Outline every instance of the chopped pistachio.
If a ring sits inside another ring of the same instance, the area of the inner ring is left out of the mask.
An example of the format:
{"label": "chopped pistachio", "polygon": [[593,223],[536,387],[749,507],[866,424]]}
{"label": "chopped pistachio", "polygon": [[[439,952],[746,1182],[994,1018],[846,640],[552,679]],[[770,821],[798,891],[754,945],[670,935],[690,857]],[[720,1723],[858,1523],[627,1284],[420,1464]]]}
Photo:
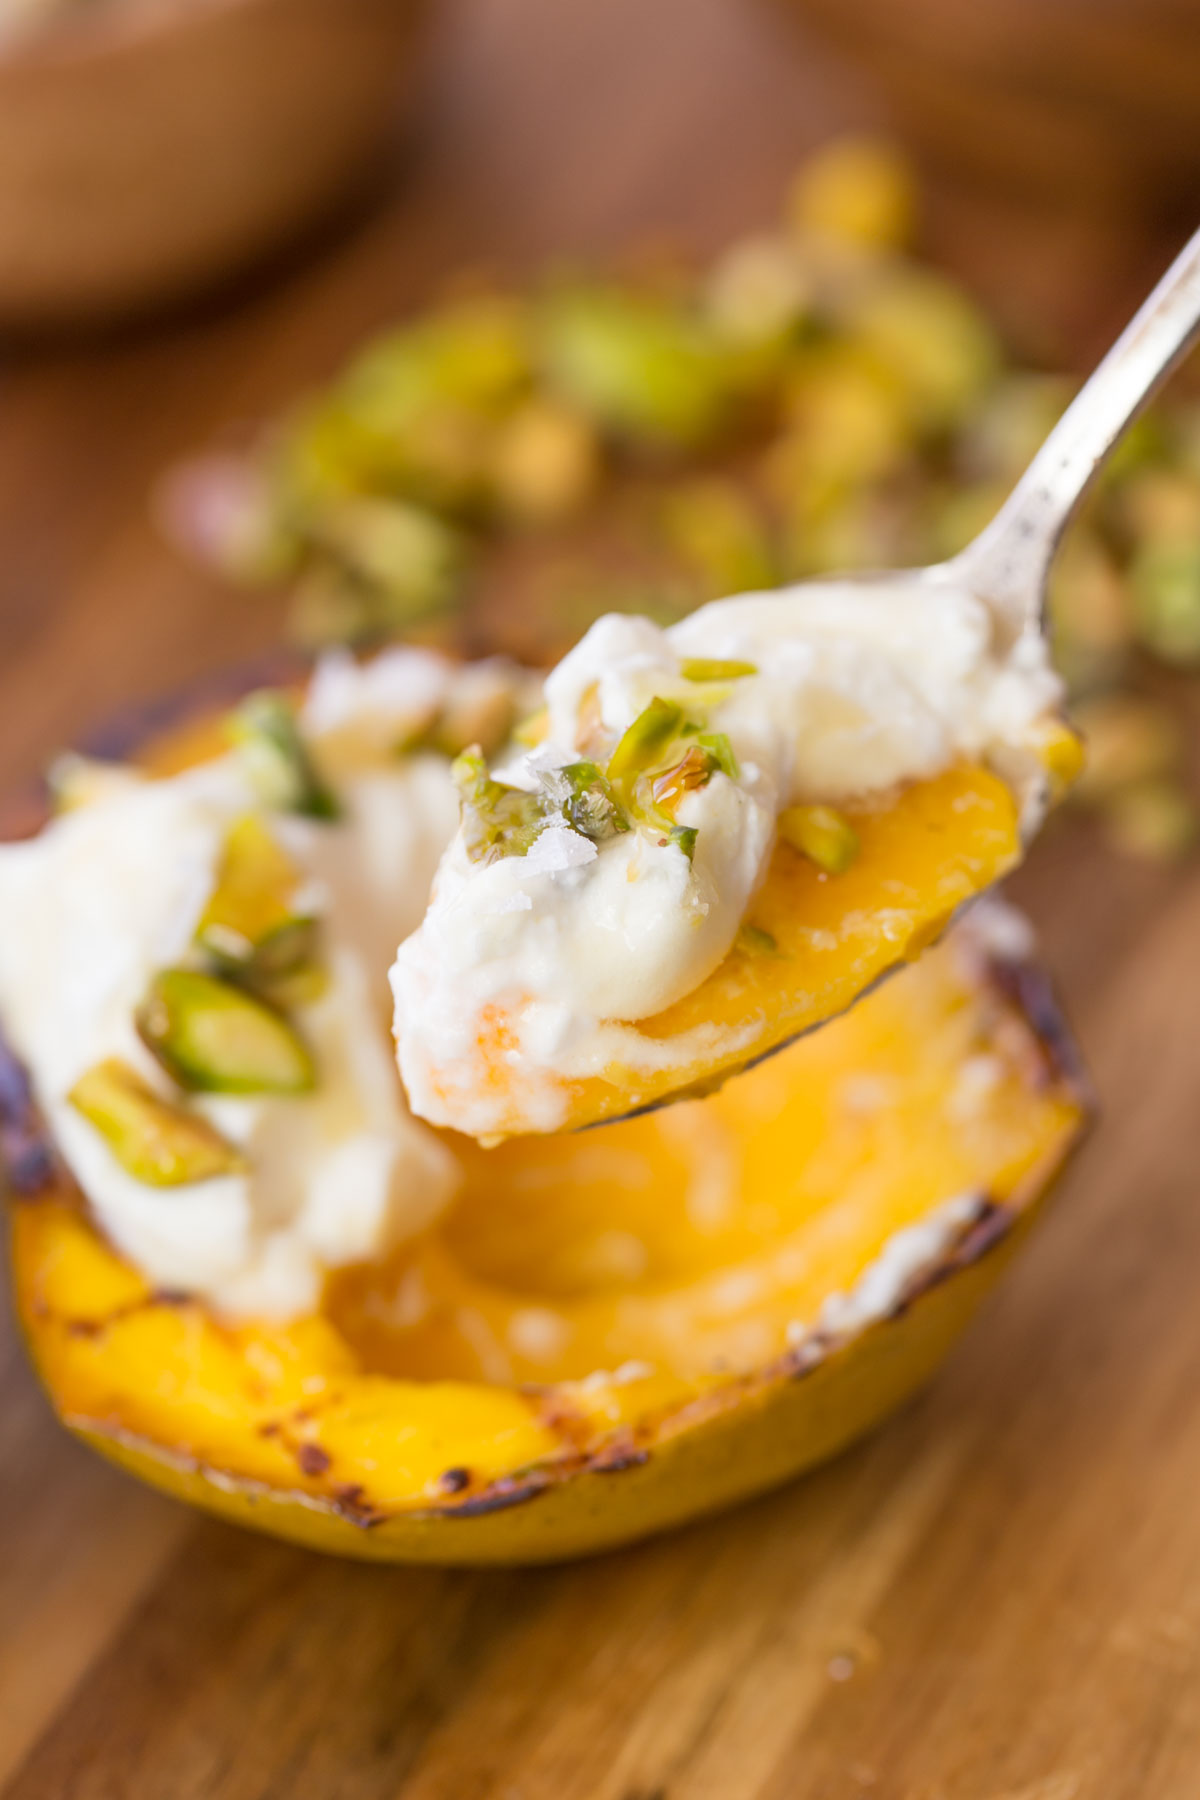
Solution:
{"label": "chopped pistachio", "polygon": [[295,902],[302,883],[301,874],[258,816],[250,814],[235,822],[226,839],[215,886],[195,932],[198,945],[217,960],[252,976],[270,977],[291,972],[313,957],[318,922],[312,917],[297,910]]}
{"label": "chopped pistachio", "polygon": [[1000,354],[992,329],[965,293],[932,271],[894,264],[857,294],[848,325],[855,341],[868,356],[876,359],[900,386],[913,427],[920,432],[938,432],[963,422],[988,388],[1000,365]]}
{"label": "chopped pistachio", "polygon": [[737,935],[736,946],[743,954],[753,957],[778,955],[778,945],[774,937],[762,928],[746,922],[741,926]]}
{"label": "chopped pistachio", "polygon": [[342,815],[335,795],[320,775],[300,731],[294,707],[284,694],[266,690],[250,695],[231,715],[230,730],[249,776],[265,805],[332,823]]}
{"label": "chopped pistachio", "polygon": [[706,593],[713,596],[774,586],[777,574],[764,527],[756,509],[735,484],[712,476],[678,485],[666,496],[661,507],[661,522],[664,539],[702,584]]}
{"label": "chopped pistachio", "polygon": [[254,990],[278,1012],[287,1015],[297,1008],[313,1005],[323,997],[329,989],[330,977],[328,968],[324,963],[310,958],[297,962],[294,966],[275,972],[256,974],[253,982]]}
{"label": "chopped pistachio", "polygon": [[452,601],[463,573],[464,544],[457,530],[427,507],[396,497],[351,497],[323,509],[313,524],[313,535],[352,580],[364,585],[376,595],[377,609],[391,631],[439,612]]}
{"label": "chopped pistachio", "polygon": [[159,1188],[184,1185],[238,1172],[246,1167],[244,1157],[202,1117],[161,1097],[130,1065],[115,1057],[93,1066],[76,1082],[68,1097],[71,1105],[101,1134],[119,1163],[137,1180]]}
{"label": "chopped pistachio", "polygon": [[608,763],[607,776],[613,783],[624,783],[649,770],[663,755],[684,722],[683,710],[679,705],[655,696],[628,727],[618,742]]}
{"label": "chopped pistachio", "polygon": [[316,1079],[311,1055],[293,1026],[271,1005],[224,979],[188,969],[170,969],[157,976],[135,1020],[142,1039],[180,1085],[191,1090],[239,1094],[265,1093],[296,1094],[311,1090]]}
{"label": "chopped pistachio", "polygon": [[391,480],[395,463],[395,447],[354,418],[336,392],[319,397],[296,409],[269,443],[263,457],[272,509],[281,527],[303,534],[313,518],[332,500],[368,490],[378,482]]}
{"label": "chopped pistachio", "polygon": [[382,427],[400,435],[411,421],[425,413],[433,402],[451,403],[485,413],[503,413],[526,388],[531,374],[529,320],[526,307],[519,297],[491,294],[456,301],[374,341],[356,360],[341,385],[349,407]]}
{"label": "chopped pistachio", "polygon": [[1123,789],[1168,778],[1177,772],[1183,759],[1183,737],[1178,722],[1163,706],[1137,696],[1115,693],[1082,700],[1074,710],[1074,719],[1086,743],[1086,760],[1074,794],[1085,805],[1104,805]]}
{"label": "chopped pistachio", "polygon": [[710,772],[721,772],[732,780],[737,780],[740,772],[736,757],[726,734],[718,732],[699,732],[696,741],[706,754],[710,764]]}
{"label": "chopped pistachio", "polygon": [[809,157],[795,181],[790,198],[789,219],[798,229],[871,250],[894,250],[907,244],[913,234],[917,208],[916,184],[912,170],[898,150],[886,140],[860,136],[838,138]]}
{"label": "chopped pistachio", "polygon": [[570,790],[562,805],[562,814],[567,823],[580,834],[598,843],[616,834],[630,829],[630,823],[608,780],[594,762],[582,760],[563,767],[561,775]]}
{"label": "chopped pistachio", "polygon": [[727,416],[730,394],[730,369],[719,340],[696,316],[655,296],[609,287],[569,289],[549,298],[543,312],[541,346],[550,385],[597,424],[619,436],[654,447],[691,448],[711,440]]}
{"label": "chopped pistachio", "polygon": [[811,315],[813,304],[813,273],[800,245],[783,235],[766,235],[735,242],[716,262],[704,287],[708,315],[721,334],[739,347],[781,344],[797,334]]}
{"label": "chopped pistachio", "polygon": [[1166,662],[1191,665],[1200,662],[1200,542],[1160,540],[1146,543],[1136,555],[1130,570],[1135,626],[1142,641]]}
{"label": "chopped pistachio", "polygon": [[489,472],[493,497],[504,514],[521,524],[547,524],[571,517],[593,495],[601,475],[600,450],[593,427],[573,408],[548,399],[530,399],[499,430],[491,453]]}
{"label": "chopped pistachio", "polygon": [[847,871],[859,853],[859,839],[849,821],[834,808],[822,805],[799,805],[787,809],[780,815],[778,826],[780,838],[807,857],[826,874],[837,875]]}
{"label": "chopped pistachio", "polygon": [[756,675],[758,671],[757,666],[750,662],[731,659],[701,658],[686,658],[681,661],[680,669],[684,679],[694,683],[719,683]]}
{"label": "chopped pistachio", "polygon": [[450,770],[459,792],[464,841],[469,860],[488,863],[502,857],[527,853],[546,821],[546,810],[542,795],[505,786],[491,778],[481,750],[476,746],[457,756]]}
{"label": "chopped pistachio", "polygon": [[897,476],[913,461],[913,431],[903,384],[893,368],[850,342],[816,342],[794,361],[784,387],[785,434],[768,452],[767,478],[788,517],[799,507],[810,510],[839,501],[868,483]]}
{"label": "chopped pistachio", "polygon": [[1114,847],[1122,853],[1152,862],[1171,863],[1180,860],[1194,849],[1200,837],[1200,820],[1195,803],[1181,787],[1169,781],[1158,780],[1135,784],[1116,795],[1106,808],[1104,816],[1107,834]]}
{"label": "chopped pistachio", "polygon": [[338,566],[322,561],[306,570],[294,589],[288,624],[289,636],[300,648],[314,650],[330,644],[365,645],[378,641],[390,629],[381,596]]}
{"label": "chopped pistachio", "polygon": [[673,826],[668,834],[669,842],[675,845],[683,854],[689,863],[693,860],[698,834],[697,829],[693,827]]}
{"label": "chopped pistachio", "polygon": [[1153,538],[1181,542],[1200,540],[1200,474],[1168,468],[1152,468],[1135,473],[1123,483],[1114,497],[1114,508],[1131,534],[1138,539]]}

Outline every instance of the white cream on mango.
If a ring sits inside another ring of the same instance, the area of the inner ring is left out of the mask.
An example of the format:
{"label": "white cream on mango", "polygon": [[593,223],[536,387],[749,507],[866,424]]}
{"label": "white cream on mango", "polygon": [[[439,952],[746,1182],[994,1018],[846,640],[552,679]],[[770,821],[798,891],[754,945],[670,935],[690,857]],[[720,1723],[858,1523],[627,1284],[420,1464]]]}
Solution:
{"label": "white cream on mango", "polygon": [[[898,586],[889,593],[830,582],[716,602],[665,631],[643,618],[613,615],[600,620],[547,679],[548,731],[542,744],[495,771],[498,779],[517,788],[552,792],[561,768],[615,742],[655,697],[677,702],[727,738],[737,759],[736,779],[720,772],[680,800],[674,819],[697,832],[692,859],[658,830],[632,830],[596,843],[554,818],[526,854],[473,862],[461,831],[441,861],[427,918],[400,948],[392,973],[399,1066],[413,1109],[430,1120],[483,1138],[505,1127],[516,1092],[530,1130],[553,1131],[566,1118],[565,1082],[601,1074],[615,1063],[647,1068],[658,1051],[650,1039],[625,1027],[655,1015],[698,986],[725,957],[768,866],[780,811],[801,803],[841,804],[937,774],[960,758],[988,762],[1013,779],[1039,726],[1061,703],[1061,685],[1038,638],[1000,647],[988,606],[960,587]],[[733,679],[689,683],[682,665],[697,659],[748,664],[753,672]],[[503,1028],[504,1094],[489,1077],[498,1020]],[[1021,794],[1027,831],[1038,823],[1038,785],[1031,780]]]}
{"label": "white cream on mango", "polygon": [[444,758],[424,755],[398,760],[392,745],[427,720],[452,690],[457,671],[442,659],[403,651],[363,667],[337,658],[315,680],[304,722],[344,806],[344,821],[332,825],[274,813],[269,825],[302,873],[321,920],[328,981],[321,997],[295,1010],[296,1024],[313,1050],[320,1080],[312,1094],[294,1097],[192,1096],[191,1102],[248,1155],[249,1172],[167,1189],[145,1185],[123,1169],[95,1129],[65,1099],[80,1074],[109,1056],[121,1057],[166,1092],[163,1074],[137,1035],[132,1019],[155,973],[188,957],[230,824],[257,804],[235,757],[227,756],[167,780],[107,779],[94,784],[94,800],[54,821],[36,839],[0,848],[0,1007],[7,1039],[25,1065],[55,1141],[107,1234],[154,1282],[204,1296],[233,1314],[291,1316],[313,1309],[326,1269],[383,1253],[392,1244],[423,1229],[448,1201],[458,1180],[453,1157],[428,1129],[411,1118],[399,1088],[388,1033],[386,969],[396,942],[422,915],[436,863],[454,828],[457,809]]}

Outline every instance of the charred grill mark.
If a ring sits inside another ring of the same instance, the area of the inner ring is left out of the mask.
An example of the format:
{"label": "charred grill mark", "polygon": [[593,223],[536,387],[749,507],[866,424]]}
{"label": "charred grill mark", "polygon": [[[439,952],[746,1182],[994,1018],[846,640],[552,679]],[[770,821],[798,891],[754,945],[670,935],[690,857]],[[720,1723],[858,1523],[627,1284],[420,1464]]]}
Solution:
{"label": "charred grill mark", "polygon": [[311,1441],[302,1443],[296,1447],[295,1454],[298,1465],[302,1472],[311,1477],[318,1477],[326,1473],[331,1465],[331,1456],[321,1445]]}
{"label": "charred grill mark", "polygon": [[649,1460],[649,1450],[639,1447],[628,1434],[624,1441],[616,1440],[604,1446],[587,1460],[587,1469],[599,1474],[616,1474],[646,1464]]}
{"label": "charred grill mark", "polygon": [[1090,1104],[1091,1088],[1077,1047],[1056,1000],[1052,984],[1043,971],[1030,962],[992,956],[988,958],[985,969],[986,980],[1023,1025],[1036,1058],[1037,1085],[1043,1089],[1061,1081]]}
{"label": "charred grill mark", "polygon": [[26,1071],[5,1040],[0,1035],[0,1149],[10,1190],[19,1199],[32,1199],[57,1185],[58,1167],[50,1138],[34,1100]]}
{"label": "charred grill mark", "polygon": [[182,1310],[193,1304],[190,1297],[172,1292],[155,1290],[129,1301],[98,1317],[64,1317],[61,1321],[68,1336],[84,1339],[99,1338],[112,1328],[139,1314],[161,1306],[168,1306]]}
{"label": "charred grill mark", "polygon": [[371,1529],[384,1522],[386,1515],[374,1508],[367,1500],[363,1486],[357,1482],[335,1485],[330,1496],[333,1509],[338,1515],[349,1523],[361,1529]]}
{"label": "charred grill mark", "polygon": [[913,1277],[887,1315],[889,1319],[900,1318],[921,1297],[946,1281],[953,1275],[975,1264],[1005,1239],[1015,1226],[1018,1214],[1013,1210],[986,1196],[981,1196],[979,1212],[954,1243],[927,1269]]}
{"label": "charred grill mark", "polygon": [[790,1379],[799,1380],[812,1373],[825,1359],[832,1347],[831,1341],[824,1333],[814,1332],[788,1353],[784,1365],[784,1371]]}
{"label": "charred grill mark", "polygon": [[477,1517],[504,1510],[529,1502],[548,1490],[554,1479],[548,1471],[530,1470],[518,1475],[503,1477],[475,1496],[441,1510],[441,1516],[453,1520]]}

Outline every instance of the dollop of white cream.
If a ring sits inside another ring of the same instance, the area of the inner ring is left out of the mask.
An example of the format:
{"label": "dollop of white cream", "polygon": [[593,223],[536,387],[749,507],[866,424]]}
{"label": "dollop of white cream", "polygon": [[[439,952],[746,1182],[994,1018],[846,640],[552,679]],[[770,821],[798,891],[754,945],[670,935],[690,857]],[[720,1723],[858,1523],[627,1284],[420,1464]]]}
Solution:
{"label": "dollop of white cream", "polygon": [[34,840],[0,847],[0,1013],[6,1037],[29,1071],[35,1099],[100,1225],[116,1246],[158,1285],[203,1296],[231,1315],[294,1316],[313,1309],[327,1270],[376,1255],[427,1226],[450,1198],[459,1178],[452,1153],[407,1111],[392,1056],[386,971],[398,938],[415,927],[424,910],[434,870],[456,824],[457,806],[444,757],[397,759],[391,750],[417,699],[439,705],[453,684],[453,664],[421,654],[394,651],[363,667],[339,662],[318,673],[305,715],[310,738],[337,785],[345,817],[335,825],[272,814],[271,827],[305,876],[321,920],[328,981],[320,998],[296,1010],[296,1023],[313,1050],[319,1079],[312,1094],[294,1097],[193,1096],[191,1102],[248,1155],[249,1172],[176,1188],[149,1187],[128,1174],[65,1096],[85,1070],[108,1056],[121,1056],[165,1092],[169,1086],[134,1029],[133,1016],[156,972],[188,956],[230,823],[258,805],[235,758],[225,757],[167,780],[129,779],[96,784],[92,801],[54,821]]}
{"label": "dollop of white cream", "polygon": [[[937,774],[962,757],[989,763],[1019,788],[1028,830],[1037,823],[1032,735],[1061,702],[1061,686],[1036,635],[1005,643],[987,603],[958,585],[899,579],[885,590],[849,583],[812,584],[715,602],[665,631],[644,618],[614,615],[601,619],[547,679],[548,734],[542,745],[495,770],[497,780],[532,791],[602,741],[611,746],[656,696],[704,711],[706,728],[726,735],[739,765],[736,780],[721,772],[682,799],[674,817],[697,832],[692,862],[669,837],[638,829],[594,843],[555,821],[525,855],[472,863],[460,833],[441,863],[428,913],[418,931],[401,945],[392,972],[398,1064],[416,1113],[483,1138],[501,1129],[515,1091],[531,1129],[552,1130],[567,1116],[564,1084],[649,1055],[649,1039],[619,1027],[653,1016],[699,986],[727,954],[770,859],[779,812],[801,802],[841,804]],[[751,664],[755,673],[707,684],[688,683],[681,666],[691,659]],[[495,1022],[503,1021],[500,1076],[480,1062],[482,1041],[496,1054]]]}

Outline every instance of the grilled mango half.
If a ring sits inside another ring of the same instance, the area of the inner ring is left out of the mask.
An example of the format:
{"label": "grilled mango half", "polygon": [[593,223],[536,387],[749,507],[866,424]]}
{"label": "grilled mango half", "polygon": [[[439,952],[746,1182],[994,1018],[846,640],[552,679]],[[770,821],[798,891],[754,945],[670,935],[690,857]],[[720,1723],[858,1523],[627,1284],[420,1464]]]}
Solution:
{"label": "grilled mango half", "polygon": [[[12,1265],[20,1321],[40,1376],[62,1421],[102,1453],[155,1486],[238,1522],[329,1551],[367,1558],[461,1564],[534,1562],[586,1553],[635,1539],[766,1489],[822,1461],[874,1426],[929,1379],[1018,1245],[1086,1122],[1086,1101],[1072,1050],[1013,914],[986,904],[853,1010],[709,1095],[579,1135],[512,1140],[491,1151],[447,1134],[462,1175],[459,1197],[437,1225],[386,1260],[331,1275],[316,1313],[288,1324],[226,1321],[195,1298],[157,1291],[104,1240],[49,1143],[15,1064],[0,1085],[11,1193]],[[160,771],[205,753],[205,733],[188,730],[148,758]]]}

